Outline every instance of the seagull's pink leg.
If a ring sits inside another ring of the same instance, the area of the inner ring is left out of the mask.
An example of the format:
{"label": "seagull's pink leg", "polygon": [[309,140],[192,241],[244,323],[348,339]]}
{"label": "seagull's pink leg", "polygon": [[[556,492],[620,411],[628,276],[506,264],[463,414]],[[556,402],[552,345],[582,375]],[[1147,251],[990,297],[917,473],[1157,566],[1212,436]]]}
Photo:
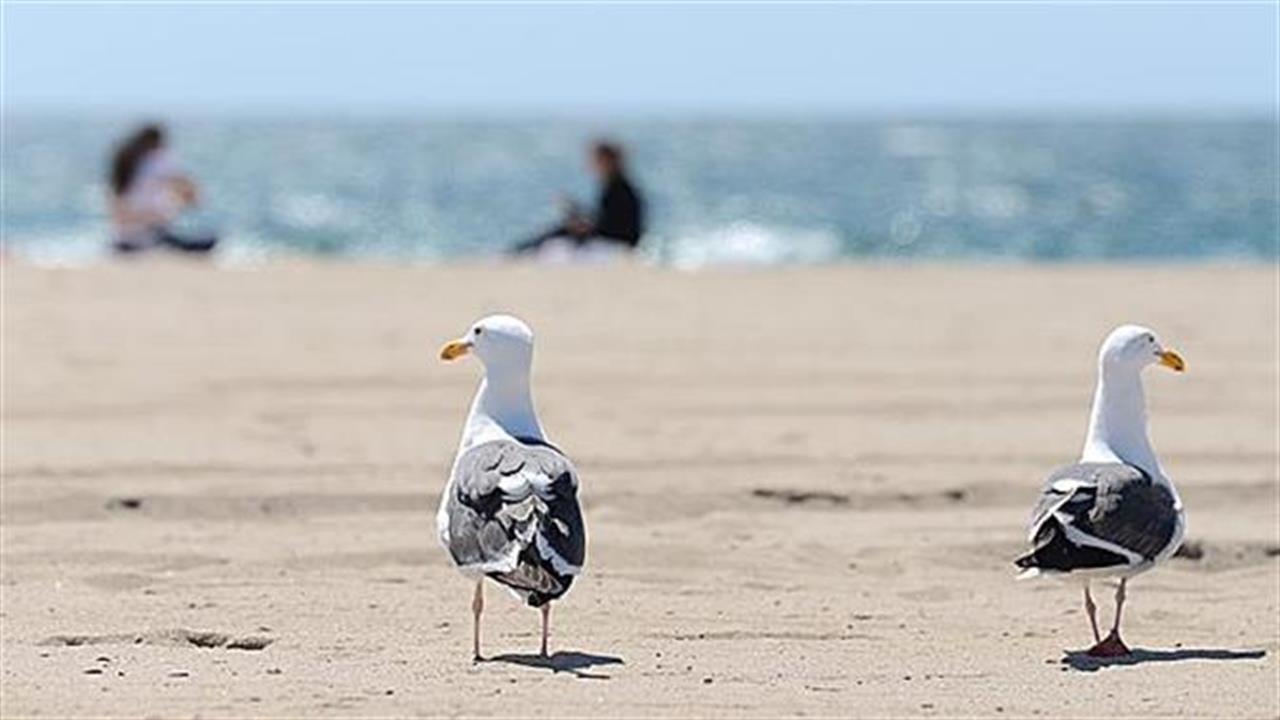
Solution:
{"label": "seagull's pink leg", "polygon": [[1093,635],[1095,639],[1095,644],[1100,643],[1102,639],[1098,627],[1096,615],[1096,605],[1091,596],[1090,587],[1087,580],[1084,585],[1084,599],[1085,607],[1091,626]]}
{"label": "seagull's pink leg", "polygon": [[1096,657],[1119,657],[1129,655],[1131,651],[1121,639],[1119,630],[1123,606],[1126,598],[1126,589],[1127,579],[1121,579],[1115,595],[1116,606],[1114,622],[1110,634],[1103,640],[1088,651],[1089,655]]}
{"label": "seagull's pink leg", "polygon": [[481,655],[480,644],[481,633],[480,629],[481,615],[484,607],[483,584],[483,578],[477,580],[473,597],[472,609],[474,617],[473,632],[473,661],[479,661],[483,659]]}
{"label": "seagull's pink leg", "polygon": [[1119,640],[1119,631],[1121,620],[1122,609],[1126,598],[1126,589],[1127,579],[1121,579],[1115,597],[1116,607],[1114,620],[1111,634]]}
{"label": "seagull's pink leg", "polygon": [[1109,636],[1114,642],[1118,649],[1124,654],[1129,654],[1129,648],[1124,644],[1120,634],[1120,628],[1122,612],[1127,595],[1127,578],[1120,580],[1115,597],[1116,606],[1113,627]]}
{"label": "seagull's pink leg", "polygon": [[540,653],[543,658],[548,657],[549,616],[550,612],[550,603],[548,602],[540,607],[542,620],[541,648]]}

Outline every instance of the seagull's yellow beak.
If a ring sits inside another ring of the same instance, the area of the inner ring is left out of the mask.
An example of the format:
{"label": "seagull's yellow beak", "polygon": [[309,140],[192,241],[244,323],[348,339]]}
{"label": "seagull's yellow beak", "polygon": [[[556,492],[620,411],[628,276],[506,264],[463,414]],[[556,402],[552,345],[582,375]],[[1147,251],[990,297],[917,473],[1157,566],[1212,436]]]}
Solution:
{"label": "seagull's yellow beak", "polygon": [[1183,372],[1185,369],[1185,363],[1182,357],[1176,352],[1170,350],[1166,350],[1159,353],[1159,364],[1172,369],[1177,372]]}
{"label": "seagull's yellow beak", "polygon": [[452,361],[469,353],[471,348],[471,344],[463,340],[455,340],[449,342],[442,347],[440,353],[440,358],[445,361]]}

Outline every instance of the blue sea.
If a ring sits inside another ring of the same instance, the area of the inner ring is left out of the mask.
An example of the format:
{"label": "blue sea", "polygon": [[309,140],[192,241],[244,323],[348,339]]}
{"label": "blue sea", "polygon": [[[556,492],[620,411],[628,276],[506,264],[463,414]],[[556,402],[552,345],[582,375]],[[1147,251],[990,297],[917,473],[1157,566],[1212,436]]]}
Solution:
{"label": "blue sea", "polygon": [[[264,118],[224,117],[169,121],[174,152],[203,186],[205,206],[183,225],[221,234],[228,262],[294,255],[428,261],[489,256],[553,223],[560,192],[591,203],[594,189],[585,168],[584,145],[601,134],[618,140],[628,149],[635,179],[648,199],[651,229],[643,250],[655,262],[670,265],[820,263],[849,259],[1014,260],[1044,261],[1133,259],[1274,261],[1277,247],[1277,127],[1267,117],[1205,120],[1024,119],[642,120],[452,120],[437,118]],[[90,261],[105,255],[104,178],[109,148],[132,124],[121,118],[14,116],[5,118],[3,215],[5,253],[58,264]]]}

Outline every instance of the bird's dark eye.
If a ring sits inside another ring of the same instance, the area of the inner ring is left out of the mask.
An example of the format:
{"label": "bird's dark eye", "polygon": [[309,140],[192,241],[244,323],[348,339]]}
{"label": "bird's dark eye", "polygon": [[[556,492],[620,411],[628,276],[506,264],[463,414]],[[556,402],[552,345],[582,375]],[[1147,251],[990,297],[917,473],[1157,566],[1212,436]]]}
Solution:
{"label": "bird's dark eye", "polygon": [[482,331],[481,327],[477,327],[473,329],[473,334],[477,336],[481,335]]}

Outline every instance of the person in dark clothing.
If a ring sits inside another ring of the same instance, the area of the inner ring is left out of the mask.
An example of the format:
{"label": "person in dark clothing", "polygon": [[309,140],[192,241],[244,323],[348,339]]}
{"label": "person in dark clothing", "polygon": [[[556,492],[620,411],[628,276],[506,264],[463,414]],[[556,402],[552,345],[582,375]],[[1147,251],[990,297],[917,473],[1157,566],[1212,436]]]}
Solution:
{"label": "person in dark clothing", "polygon": [[592,243],[602,243],[628,250],[636,250],[644,231],[644,202],[626,175],[623,152],[617,144],[600,140],[591,147],[592,168],[601,181],[602,188],[595,215],[588,215],[571,202],[566,208],[565,218],[561,223],[541,234],[519,244],[513,250],[517,255],[535,252],[550,240],[558,238],[569,239],[577,248]]}

